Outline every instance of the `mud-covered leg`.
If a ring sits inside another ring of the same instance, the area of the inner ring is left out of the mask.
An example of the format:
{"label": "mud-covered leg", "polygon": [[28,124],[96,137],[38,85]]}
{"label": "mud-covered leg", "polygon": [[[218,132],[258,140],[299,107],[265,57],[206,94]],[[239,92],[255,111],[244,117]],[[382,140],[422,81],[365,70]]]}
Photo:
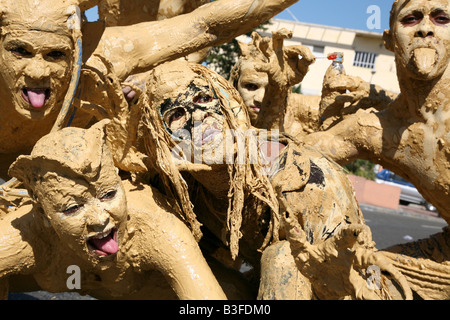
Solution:
{"label": "mud-covered leg", "polygon": [[[358,248],[356,251],[356,256],[357,264],[362,268],[369,266],[378,266],[381,270],[390,274],[392,278],[400,287],[402,291],[403,295],[406,300],[412,300],[412,292],[410,287],[404,275],[394,266],[390,262],[390,261],[384,258],[381,252],[375,252],[373,248],[366,249],[362,248]],[[365,292],[368,292],[366,285],[361,294],[361,298],[364,298]]]}
{"label": "mud-covered leg", "polygon": [[405,276],[408,283],[414,292],[418,294],[422,299],[431,300],[450,300],[450,227],[445,227],[443,232],[432,235],[428,238],[383,249],[380,253],[388,260]]}
{"label": "mud-covered leg", "polygon": [[370,231],[366,225],[358,224],[353,224],[341,229],[332,237],[317,244],[310,244],[306,239],[305,233],[296,220],[286,216],[285,223],[287,235],[296,264],[300,271],[310,279],[314,293],[321,299],[363,299],[367,300],[384,299],[393,299],[388,286],[382,279],[383,275],[379,274],[380,280],[378,287],[369,286],[371,275],[368,270],[377,266],[380,271],[387,271],[401,288],[403,296],[399,298],[412,299],[412,294],[406,279],[395,266],[385,259],[374,249]]}
{"label": "mud-covered leg", "polygon": [[[278,164],[272,177],[272,183],[276,191],[280,207],[280,214],[289,219],[282,219],[282,224],[288,224],[287,232],[287,238],[291,244],[289,250],[294,250],[292,260],[293,266],[297,262],[297,267],[304,279],[308,279],[311,287],[319,286],[322,281],[319,274],[310,269],[313,264],[321,267],[322,262],[326,260],[327,253],[323,253],[320,247],[316,245],[336,236],[340,229],[345,228],[349,225],[363,223],[364,220],[354,195],[352,187],[346,176],[340,167],[317,151],[291,142],[280,155]],[[349,294],[345,289],[339,288],[328,297],[322,294],[322,298],[337,297],[342,298]],[[292,229],[291,223],[295,224],[301,238],[290,237],[289,233]],[[334,248],[330,247],[331,251],[329,254],[334,257]],[[267,262],[269,267],[273,268],[274,263]],[[319,297],[314,289],[314,296]],[[284,235],[282,230],[279,235]],[[293,245],[295,241],[298,245]],[[315,284],[317,280],[319,285]]]}
{"label": "mud-covered leg", "polygon": [[288,241],[280,241],[266,248],[262,254],[261,263],[261,272],[260,285],[258,295],[258,300],[312,300],[312,295],[311,286],[309,280],[303,276],[296,266]]}

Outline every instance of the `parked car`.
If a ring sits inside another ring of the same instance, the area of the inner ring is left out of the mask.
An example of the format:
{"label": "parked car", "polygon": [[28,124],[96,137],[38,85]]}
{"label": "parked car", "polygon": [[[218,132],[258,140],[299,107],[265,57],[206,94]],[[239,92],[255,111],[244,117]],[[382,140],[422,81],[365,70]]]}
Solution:
{"label": "parked car", "polygon": [[401,187],[400,201],[404,203],[412,203],[421,205],[425,206],[427,210],[432,211],[436,211],[436,208],[431,204],[426,201],[413,184],[396,174],[386,169],[382,169],[381,171],[376,174],[376,182]]}

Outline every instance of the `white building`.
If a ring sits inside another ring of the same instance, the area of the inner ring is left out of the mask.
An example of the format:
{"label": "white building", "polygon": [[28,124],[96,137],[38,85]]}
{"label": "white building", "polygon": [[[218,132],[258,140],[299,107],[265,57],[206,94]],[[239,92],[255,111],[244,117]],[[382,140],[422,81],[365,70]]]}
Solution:
{"label": "white building", "polygon": [[338,52],[344,52],[344,67],[348,75],[353,75],[361,77],[365,81],[378,85],[387,90],[394,92],[400,92],[397,78],[394,57],[393,53],[385,49],[381,33],[349,29],[320,25],[277,19],[272,19],[267,31],[260,34],[263,36],[271,36],[272,32],[284,28],[293,31],[293,37],[284,41],[285,46],[302,44],[301,45],[308,46],[316,57],[316,62],[310,66],[310,70],[301,84],[302,94],[321,95],[323,78],[327,68],[332,63],[327,58],[327,53]]}

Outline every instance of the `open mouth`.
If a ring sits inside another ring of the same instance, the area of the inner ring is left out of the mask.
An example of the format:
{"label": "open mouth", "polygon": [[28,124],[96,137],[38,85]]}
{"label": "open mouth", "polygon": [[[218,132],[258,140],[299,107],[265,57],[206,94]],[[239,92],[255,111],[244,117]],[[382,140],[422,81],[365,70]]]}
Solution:
{"label": "open mouth", "polygon": [[212,127],[208,126],[201,134],[195,134],[194,132],[194,143],[196,147],[201,147],[209,143],[214,140],[214,139],[217,135],[222,133],[222,131],[214,127]]}
{"label": "open mouth", "polygon": [[201,147],[209,143],[214,140],[217,135],[222,134],[222,126],[214,116],[207,115],[203,120],[202,125],[195,127],[193,134],[194,138],[194,143],[196,147]]}
{"label": "open mouth", "polygon": [[258,112],[256,113],[260,112],[260,107],[254,106],[249,107],[255,112]]}
{"label": "open mouth", "polygon": [[50,96],[50,89],[48,88],[30,88],[24,87],[21,92],[22,96],[22,98],[34,108],[38,109],[43,107],[48,100]]}
{"label": "open mouth", "polygon": [[415,48],[413,51],[413,58],[416,65],[418,69],[424,73],[429,73],[431,70],[435,65],[438,59],[438,55],[436,50],[432,48],[424,47],[425,48],[418,47],[420,48]]}
{"label": "open mouth", "polygon": [[87,238],[87,243],[89,251],[98,257],[102,257],[112,255],[118,252],[119,246],[117,240],[117,228],[112,228],[107,231],[100,233],[94,235]]}
{"label": "open mouth", "polygon": [[213,139],[216,135],[221,133],[221,131],[217,129],[213,128],[210,128],[205,130],[202,136],[202,145],[204,145],[212,141]]}

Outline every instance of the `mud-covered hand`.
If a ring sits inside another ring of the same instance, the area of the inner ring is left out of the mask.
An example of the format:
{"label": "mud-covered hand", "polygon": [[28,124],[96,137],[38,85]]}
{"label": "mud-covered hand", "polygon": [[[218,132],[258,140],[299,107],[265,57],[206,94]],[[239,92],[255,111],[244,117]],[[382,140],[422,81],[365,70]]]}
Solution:
{"label": "mud-covered hand", "polygon": [[291,87],[301,82],[308,71],[311,64],[315,62],[315,58],[309,48],[301,45],[285,46],[283,45],[284,39],[288,39],[292,37],[292,32],[285,29],[282,29],[273,33],[271,41],[266,40],[269,38],[261,39],[261,50],[266,46],[265,50],[262,50],[266,56],[268,63],[259,63],[256,67],[257,71],[267,72],[269,76],[269,82],[274,85],[280,88],[286,88],[290,90]]}
{"label": "mud-covered hand", "polygon": [[82,71],[84,87],[82,91],[81,99],[81,109],[96,116],[97,120],[107,119],[111,120],[107,127],[107,142],[113,155],[116,166],[125,171],[138,172],[145,171],[146,167],[143,163],[144,154],[136,149],[138,137],[138,129],[141,117],[142,104],[147,103],[146,97],[138,87],[130,83],[123,85],[115,75],[113,65],[107,60],[100,56],[96,56],[103,64],[103,71],[98,68],[88,66]]}
{"label": "mud-covered hand", "polygon": [[370,84],[358,77],[345,74],[345,72],[341,73],[337,72],[331,65],[327,70],[324,78],[322,92],[322,98],[320,104],[321,116],[325,118],[341,114],[343,108],[348,104],[353,104],[370,95]]}
{"label": "mud-covered hand", "polygon": [[289,46],[285,47],[284,52],[284,57],[285,61],[289,67],[287,70],[289,72],[288,77],[289,81],[294,85],[300,83],[303,79],[307,73],[311,64],[315,62],[315,58],[308,47],[303,46],[299,45]]}
{"label": "mud-covered hand", "polygon": [[[326,71],[323,83],[323,88],[328,92],[339,93],[340,95],[344,95],[353,96],[357,98],[361,96],[368,95],[370,90],[370,84],[361,79],[360,77],[356,76],[346,75],[345,71],[341,73],[337,72],[331,65]],[[352,100],[355,101],[356,99]]]}
{"label": "mud-covered hand", "polygon": [[381,280],[381,273],[374,274],[370,272],[380,270],[387,271],[403,290],[404,295],[406,299],[412,299],[412,294],[405,277],[386,260],[376,252],[369,227],[361,224],[353,224],[343,227],[333,236],[316,244],[311,244],[306,240],[306,236],[298,222],[290,217],[284,217],[287,238],[290,243],[291,251],[300,272],[310,279],[315,293],[320,299],[342,299],[350,297],[354,299],[384,299],[391,298],[388,289]]}
{"label": "mud-covered hand", "polygon": [[133,88],[128,85],[122,87],[122,91],[128,103],[132,103],[133,100],[136,96],[136,92]]}

